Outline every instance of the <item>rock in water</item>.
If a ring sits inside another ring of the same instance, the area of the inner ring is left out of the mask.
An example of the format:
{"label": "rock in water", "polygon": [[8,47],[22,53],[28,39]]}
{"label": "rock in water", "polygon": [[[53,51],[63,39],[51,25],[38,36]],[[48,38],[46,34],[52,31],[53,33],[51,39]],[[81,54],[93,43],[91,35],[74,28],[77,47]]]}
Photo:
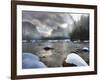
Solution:
{"label": "rock in water", "polygon": [[24,60],[25,59],[38,60],[39,61],[40,60],[39,57],[31,53],[22,53],[22,59]]}
{"label": "rock in water", "polygon": [[47,51],[50,50],[54,49],[49,47],[44,47],[43,49]]}
{"label": "rock in water", "polygon": [[22,69],[26,69],[37,68],[46,68],[47,66],[43,63],[39,61],[39,57],[31,53],[23,53],[22,56]]}
{"label": "rock in water", "polygon": [[88,66],[88,64],[78,55],[74,53],[72,53],[68,55],[66,60],[64,61],[67,63],[76,64],[74,65],[81,66]]}
{"label": "rock in water", "polygon": [[89,48],[85,47],[84,48],[83,46],[82,51],[89,52]]}

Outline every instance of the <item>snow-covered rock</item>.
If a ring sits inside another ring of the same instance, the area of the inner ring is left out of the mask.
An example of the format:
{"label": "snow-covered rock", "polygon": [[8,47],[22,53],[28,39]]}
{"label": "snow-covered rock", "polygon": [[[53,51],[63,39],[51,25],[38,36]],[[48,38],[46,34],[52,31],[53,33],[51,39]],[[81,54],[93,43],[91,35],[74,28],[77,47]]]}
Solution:
{"label": "snow-covered rock", "polygon": [[88,47],[84,47],[83,46],[82,51],[89,52],[89,48]]}
{"label": "snow-covered rock", "polygon": [[22,59],[24,60],[25,59],[38,60],[39,62],[40,58],[39,57],[31,53],[22,53]]}
{"label": "snow-covered rock", "polygon": [[31,53],[22,53],[22,68],[24,69],[37,68],[46,68],[47,66],[43,63],[40,61],[38,60],[40,60],[39,57]]}
{"label": "snow-covered rock", "polygon": [[88,64],[78,55],[74,53],[72,53],[68,55],[66,60],[64,61],[67,63],[74,64],[78,66],[88,66]]}
{"label": "snow-covered rock", "polygon": [[25,59],[24,61],[23,59],[22,65],[23,63],[22,68],[25,69],[38,68],[46,68],[47,66],[43,63],[39,61],[32,61],[29,59]]}

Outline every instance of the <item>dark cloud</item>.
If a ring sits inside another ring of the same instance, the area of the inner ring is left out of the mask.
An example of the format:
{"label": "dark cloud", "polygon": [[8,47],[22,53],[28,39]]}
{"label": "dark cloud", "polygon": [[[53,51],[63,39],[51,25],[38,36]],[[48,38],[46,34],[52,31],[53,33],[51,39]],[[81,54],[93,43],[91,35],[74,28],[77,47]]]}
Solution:
{"label": "dark cloud", "polygon": [[29,11],[22,11],[22,17],[23,25],[22,23],[23,29],[23,39],[28,39],[26,38],[31,39],[35,39],[33,38],[38,39],[44,37],[68,37],[68,33],[70,32],[74,24],[74,22],[72,18],[69,13],[53,12],[45,12]]}

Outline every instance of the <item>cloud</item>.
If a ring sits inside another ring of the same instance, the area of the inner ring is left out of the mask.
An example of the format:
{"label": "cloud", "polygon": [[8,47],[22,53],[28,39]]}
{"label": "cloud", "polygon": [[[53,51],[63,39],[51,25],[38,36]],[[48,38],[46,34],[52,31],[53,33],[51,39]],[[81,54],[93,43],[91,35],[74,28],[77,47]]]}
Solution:
{"label": "cloud", "polygon": [[[25,35],[26,34],[28,33],[30,37],[31,36],[33,40],[35,35],[36,39],[37,37],[41,37],[39,38],[44,37],[68,37],[68,33],[71,32],[72,29],[74,25],[74,21],[75,19],[79,19],[80,14],[73,14],[61,12],[47,12],[31,11],[22,11],[22,21],[25,22],[23,21],[28,21],[29,23],[33,25],[34,29],[30,29],[30,31],[28,28],[30,28],[30,25],[23,25],[23,26],[23,30],[24,32],[26,31]],[[25,28],[24,26],[28,26],[27,27],[27,29],[24,29]]]}
{"label": "cloud", "polygon": [[68,24],[66,23],[62,24],[59,26],[64,29],[68,27]]}
{"label": "cloud", "polygon": [[40,36],[47,37],[51,36],[53,29],[51,27],[47,27],[44,25],[42,26],[38,26],[36,27],[37,31],[42,35]]}

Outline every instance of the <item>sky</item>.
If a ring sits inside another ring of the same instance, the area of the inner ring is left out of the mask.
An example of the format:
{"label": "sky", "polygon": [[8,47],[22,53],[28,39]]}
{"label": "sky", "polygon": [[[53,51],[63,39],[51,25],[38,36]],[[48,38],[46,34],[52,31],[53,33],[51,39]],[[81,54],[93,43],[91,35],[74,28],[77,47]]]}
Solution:
{"label": "sky", "polygon": [[[80,19],[83,14],[70,13],[58,12],[60,13],[56,12],[40,12],[36,11],[38,12],[34,11],[23,11],[22,14],[22,21],[27,22],[27,21],[33,25],[35,25],[36,29],[35,27],[36,31],[40,34],[38,35],[44,37],[48,37],[53,36],[51,37],[59,36],[68,37],[68,33],[72,31],[75,20],[76,22],[80,20]],[[29,26],[26,26],[27,28],[28,29],[24,29],[24,25],[23,28],[24,32],[27,31],[25,32],[30,34],[27,34],[28,35],[30,36],[32,31],[28,30]],[[25,35],[26,36],[26,33]]]}
{"label": "sky", "polygon": [[73,18],[75,21],[79,21],[82,15],[83,14],[70,14]]}

